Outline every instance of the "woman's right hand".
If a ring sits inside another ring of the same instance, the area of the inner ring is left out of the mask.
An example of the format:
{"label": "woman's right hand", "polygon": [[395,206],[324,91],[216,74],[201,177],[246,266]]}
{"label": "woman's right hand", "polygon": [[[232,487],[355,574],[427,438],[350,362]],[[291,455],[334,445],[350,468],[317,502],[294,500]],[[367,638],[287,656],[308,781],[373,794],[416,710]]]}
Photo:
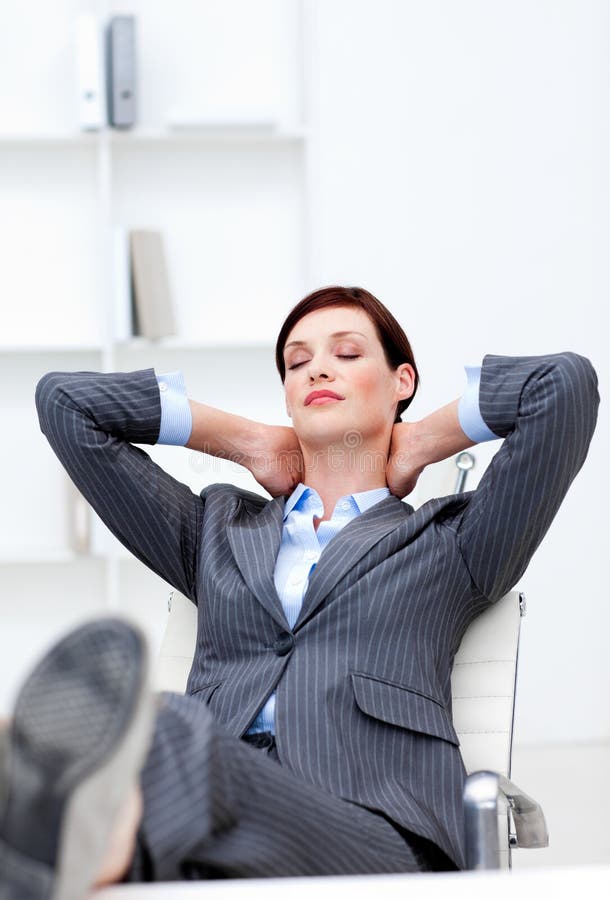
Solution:
{"label": "woman's right hand", "polygon": [[303,459],[296,435],[292,427],[268,425],[215,408],[190,399],[192,422],[191,434],[186,444],[187,448],[237,463],[248,469],[260,485],[274,497],[289,494],[303,477]]}
{"label": "woman's right hand", "polygon": [[296,434],[292,427],[266,425],[261,423],[258,428],[258,433],[255,446],[249,448],[248,460],[243,462],[259,484],[274,497],[290,494],[303,477],[303,458]]}

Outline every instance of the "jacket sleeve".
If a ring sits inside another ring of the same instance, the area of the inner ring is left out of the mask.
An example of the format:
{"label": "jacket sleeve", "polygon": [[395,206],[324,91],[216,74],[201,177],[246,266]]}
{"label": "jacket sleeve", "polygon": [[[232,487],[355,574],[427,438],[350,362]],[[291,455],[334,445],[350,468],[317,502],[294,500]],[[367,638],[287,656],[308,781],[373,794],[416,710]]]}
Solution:
{"label": "jacket sleeve", "polygon": [[523,573],[550,525],[571,483],[584,462],[595,426],[599,399],[595,371],[587,359],[572,352],[553,355],[517,358],[486,356],[483,363],[479,399],[481,415],[492,432],[505,439],[470,499],[458,528],[458,542],[463,559],[477,588],[492,602],[512,588]]}
{"label": "jacket sleeve", "polygon": [[148,454],[132,443],[155,444],[159,435],[161,412],[158,383],[152,368],[129,373],[51,372],[42,377],[36,388],[36,403],[41,430],[77,487],[111,531],[129,551],[169,583],[195,601],[197,555],[203,516],[203,500],[153,462]]}

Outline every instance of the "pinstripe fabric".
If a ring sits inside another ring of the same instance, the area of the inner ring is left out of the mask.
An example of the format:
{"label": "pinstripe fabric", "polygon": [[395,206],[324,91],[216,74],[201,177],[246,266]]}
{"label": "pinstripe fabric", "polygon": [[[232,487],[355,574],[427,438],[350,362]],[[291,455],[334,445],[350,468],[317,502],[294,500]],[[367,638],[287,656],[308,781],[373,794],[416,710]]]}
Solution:
{"label": "pinstripe fabric", "polygon": [[[325,548],[310,580],[297,621],[290,630],[272,575],[281,535],[284,498],[269,501],[228,485],[211,485],[198,498],[152,463],[147,455],[127,442],[155,442],[159,428],[158,388],[152,369],[126,374],[50,373],[38,383],[37,401],[42,429],[74,481],[107,524],[132,552],[198,604],[198,646],[186,691],[208,708],[231,735],[242,736],[271,692],[276,689],[276,741],[281,765],[301,780],[354,803],[380,811],[397,824],[435,842],[458,866],[463,866],[462,786],[465,773],[451,719],[450,666],[464,631],[475,616],[514,585],[541,540],[570,483],[583,462],[595,423],[597,402],[596,376],[588,360],[570,353],[534,358],[485,357],[481,373],[480,406],[487,427],[506,439],[475,492],[433,500],[415,511],[391,495],[348,524]],[[278,655],[278,636],[292,635],[294,646]]]}
{"label": "pinstripe fabric", "polygon": [[262,753],[227,733],[194,698],[164,693],[150,753],[141,778],[145,810],[128,881],[161,881],[209,877],[273,877],[297,875],[413,872],[428,868],[424,854],[413,849],[385,819],[309,785]]}
{"label": "pinstripe fabric", "polygon": [[153,444],[158,440],[160,421],[159,389],[153,369],[131,373],[49,373],[40,380],[36,390],[36,401],[42,431],[73,481],[116,537],[141,561],[187,596],[193,597],[204,504],[188,487],[171,478],[141,450],[130,443]]}

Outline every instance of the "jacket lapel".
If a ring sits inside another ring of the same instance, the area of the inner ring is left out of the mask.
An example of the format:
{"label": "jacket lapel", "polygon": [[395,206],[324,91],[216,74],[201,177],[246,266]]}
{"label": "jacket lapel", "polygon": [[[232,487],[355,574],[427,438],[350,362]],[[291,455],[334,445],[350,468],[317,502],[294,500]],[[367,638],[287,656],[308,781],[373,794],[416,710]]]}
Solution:
{"label": "jacket lapel", "polygon": [[257,513],[250,513],[241,505],[235,518],[227,527],[227,536],[237,565],[246,583],[257,599],[282,628],[289,629],[283,608],[274,583],[274,569],[281,539],[283,521],[284,497],[277,497],[270,501]]}
{"label": "jacket lapel", "polygon": [[[329,542],[310,578],[302,607],[294,627],[298,628],[311,616],[340,580],[376,544],[400,525],[405,524],[404,543],[408,542],[445,508],[456,511],[468,502],[469,494],[460,494],[432,500],[415,510],[392,494],[350,522]],[[256,598],[282,628],[290,630],[274,581],[274,571],[282,533],[285,497],[278,497],[266,503],[258,513],[251,512],[240,506],[233,521],[227,525],[227,536],[237,565],[246,583]]]}
{"label": "jacket lapel", "polygon": [[376,544],[413,514],[412,508],[394,496],[390,495],[350,522],[332,539],[324,550],[316,567],[311,575],[300,613],[295,624],[296,629],[309,618],[343,576]]}

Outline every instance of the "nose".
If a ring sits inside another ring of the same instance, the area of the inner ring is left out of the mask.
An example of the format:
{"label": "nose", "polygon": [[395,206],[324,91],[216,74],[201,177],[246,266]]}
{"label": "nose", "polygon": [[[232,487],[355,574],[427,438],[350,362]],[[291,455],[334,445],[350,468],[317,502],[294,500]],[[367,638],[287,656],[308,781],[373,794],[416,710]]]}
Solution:
{"label": "nose", "polygon": [[332,380],[333,376],[328,361],[312,358],[312,359],[309,365],[309,376],[310,382],[314,382],[317,380]]}

